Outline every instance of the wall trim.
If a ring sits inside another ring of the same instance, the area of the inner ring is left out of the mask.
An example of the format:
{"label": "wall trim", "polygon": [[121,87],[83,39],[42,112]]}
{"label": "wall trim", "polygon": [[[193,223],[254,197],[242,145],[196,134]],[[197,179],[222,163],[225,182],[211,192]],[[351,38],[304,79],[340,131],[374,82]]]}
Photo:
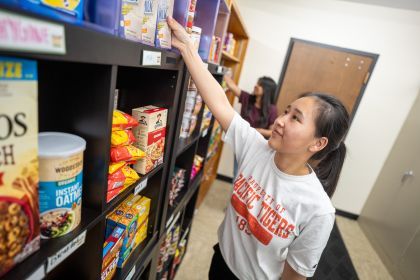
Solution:
{"label": "wall trim", "polygon": [[217,174],[216,179],[229,183],[233,183],[234,181],[235,180],[231,177],[219,174]]}
{"label": "wall trim", "polygon": [[354,220],[358,220],[359,216],[360,215],[355,214],[345,211],[337,209],[336,210],[336,215],[337,215],[347,218]]}

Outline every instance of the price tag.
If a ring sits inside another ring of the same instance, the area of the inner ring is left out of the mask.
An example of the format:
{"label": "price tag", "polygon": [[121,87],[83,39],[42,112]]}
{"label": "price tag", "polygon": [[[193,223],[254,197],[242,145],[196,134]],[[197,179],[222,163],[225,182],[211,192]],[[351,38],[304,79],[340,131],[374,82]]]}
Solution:
{"label": "price tag", "polygon": [[0,33],[0,49],[4,49],[18,51],[26,51],[42,53],[57,54],[66,54],[65,33],[63,25],[43,21],[24,16],[2,11],[0,11],[1,32]]}
{"label": "price tag", "polygon": [[208,129],[206,128],[202,133],[202,137],[206,137],[207,133],[208,133]]}
{"label": "price tag", "polygon": [[204,66],[208,69],[209,69],[209,64],[204,62],[203,61]]}
{"label": "price tag", "polygon": [[126,280],[131,280],[133,277],[135,273],[136,269],[135,264],[134,266],[130,272],[125,279]]}
{"label": "price tag", "polygon": [[142,61],[142,65],[145,66],[160,66],[161,64],[161,52],[144,50],[143,52]]}
{"label": "price tag", "polygon": [[83,232],[78,236],[61,249],[54,255],[50,257],[48,257],[47,262],[47,273],[51,272],[57,266],[68,257],[81,246],[85,243],[86,234],[86,230]]}
{"label": "price tag", "polygon": [[223,67],[222,66],[218,66],[217,69],[217,73],[219,74],[223,73]]}
{"label": "price tag", "polygon": [[142,181],[135,187],[134,194],[136,195],[141,192],[144,188],[146,188],[148,182],[148,178],[147,177]]}
{"label": "price tag", "polygon": [[26,280],[40,280],[45,278],[45,264],[42,264],[39,268],[30,275]]}
{"label": "price tag", "polygon": [[174,216],[172,214],[171,216],[167,222],[166,225],[166,227],[167,229],[173,220]]}

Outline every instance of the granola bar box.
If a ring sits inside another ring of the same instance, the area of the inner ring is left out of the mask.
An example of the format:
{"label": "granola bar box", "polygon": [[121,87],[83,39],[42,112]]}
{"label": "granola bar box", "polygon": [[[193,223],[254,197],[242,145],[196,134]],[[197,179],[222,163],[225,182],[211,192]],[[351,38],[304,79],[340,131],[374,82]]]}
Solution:
{"label": "granola bar box", "polygon": [[132,115],[140,124],[136,127],[132,129],[136,139],[135,146],[146,152],[146,157],[140,160],[134,165],[134,169],[139,173],[143,175],[149,172],[159,165],[163,163],[167,117],[167,109],[149,105],[144,107],[136,108],[132,110]]}
{"label": "granola bar box", "polygon": [[39,248],[40,242],[39,212],[38,201],[38,138],[37,85],[37,61],[5,57],[0,56],[0,183],[0,277]]}

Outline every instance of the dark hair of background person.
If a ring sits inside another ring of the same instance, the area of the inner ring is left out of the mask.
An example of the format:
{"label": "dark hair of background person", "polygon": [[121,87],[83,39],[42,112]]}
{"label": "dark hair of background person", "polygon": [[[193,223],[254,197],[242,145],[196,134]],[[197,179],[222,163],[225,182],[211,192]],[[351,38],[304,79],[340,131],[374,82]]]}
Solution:
{"label": "dark hair of background person", "polygon": [[[277,88],[277,84],[273,79],[269,77],[264,76],[259,78],[257,84],[262,87],[263,91],[261,110],[262,114],[259,120],[258,127],[262,128],[266,128],[271,124],[268,124],[269,113],[269,109],[271,105],[275,103],[275,93]],[[251,95],[249,100],[247,109],[247,113],[250,114],[253,106],[255,105],[256,99],[256,95]]]}
{"label": "dark hair of background person", "polygon": [[350,122],[349,114],[341,101],[334,96],[319,92],[309,92],[301,95],[300,97],[310,97],[315,98],[318,106],[317,111],[317,115],[315,121],[315,137],[324,137],[328,138],[328,143],[326,147],[312,156],[311,160],[316,161],[317,165],[313,168],[328,195],[330,198],[334,194],[342,168],[346,154],[346,147],[344,143],[344,139],[349,128]]}

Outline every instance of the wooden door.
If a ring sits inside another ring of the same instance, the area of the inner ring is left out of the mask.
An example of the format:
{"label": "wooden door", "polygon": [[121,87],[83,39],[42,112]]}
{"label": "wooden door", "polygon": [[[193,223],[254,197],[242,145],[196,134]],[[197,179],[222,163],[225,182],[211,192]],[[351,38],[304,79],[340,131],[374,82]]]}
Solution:
{"label": "wooden door", "polygon": [[339,98],[346,107],[350,115],[353,116],[361,97],[361,95],[369,79],[378,55],[349,50],[296,39],[292,39],[289,48],[288,58],[286,61],[280,82],[280,89],[277,101],[277,108],[279,113],[284,111],[286,107],[303,93],[313,91],[318,91],[331,94]]}

